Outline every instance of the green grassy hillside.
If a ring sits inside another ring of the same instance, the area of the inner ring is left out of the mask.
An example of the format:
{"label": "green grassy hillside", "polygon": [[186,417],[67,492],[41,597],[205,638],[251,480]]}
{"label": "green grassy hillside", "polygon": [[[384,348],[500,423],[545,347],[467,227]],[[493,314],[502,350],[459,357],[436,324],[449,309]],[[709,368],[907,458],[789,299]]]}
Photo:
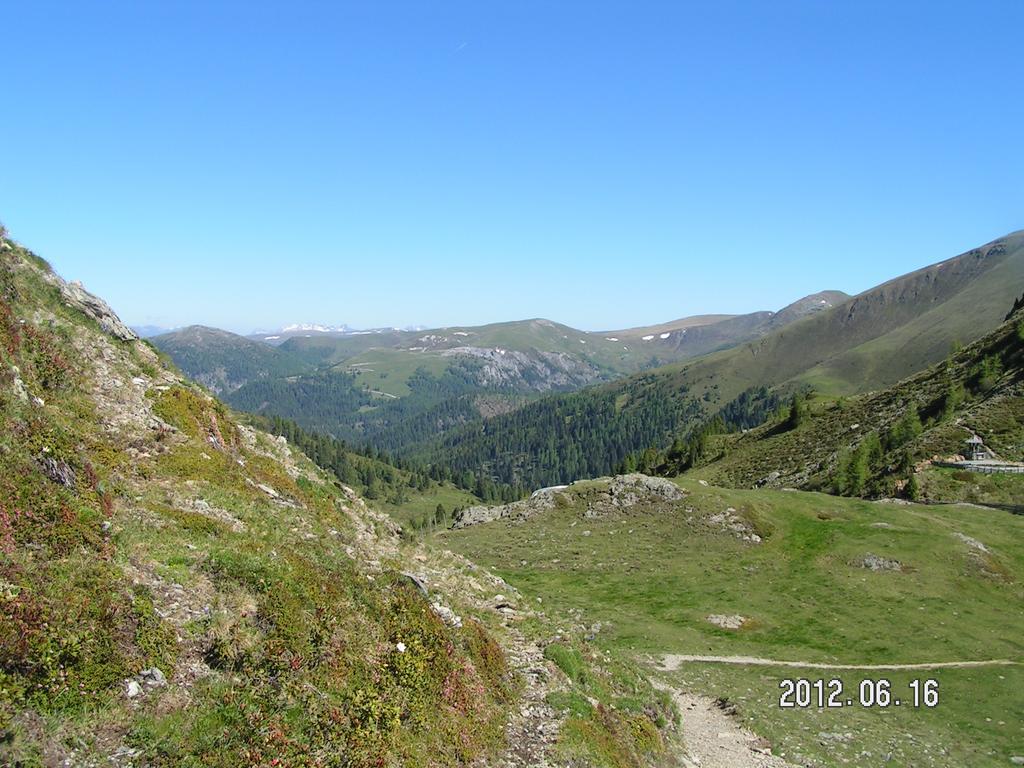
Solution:
{"label": "green grassy hillside", "polygon": [[848,398],[812,397],[796,425],[787,413],[745,433],[712,437],[696,474],[716,484],[750,487],[761,485],[818,488],[853,494],[913,496],[931,501],[967,501],[1014,505],[1024,512],[1024,475],[991,476],[930,466],[931,458],[956,456],[966,451],[965,440],[977,433],[1004,461],[1024,461],[1024,313],[1019,311],[995,331],[926,370],[884,390]]}
{"label": "green grassy hillside", "polygon": [[[548,610],[566,616],[578,611],[600,623],[594,641],[605,650],[649,655],[655,662],[667,654],[745,656],[810,663],[863,665],[1008,659],[1019,665],[904,671],[850,671],[684,662],[666,679],[684,689],[727,698],[743,719],[797,765],[819,766],[888,764],[926,766],[1004,766],[1024,740],[1024,666],[1024,517],[979,508],[881,504],[804,492],[729,490],[703,486],[693,478],[678,479],[684,499],[617,496],[608,481],[582,481],[555,495],[551,507],[525,519],[507,519],[446,532],[444,544],[492,567],[529,596],[540,598]],[[854,697],[861,679],[890,678],[895,694],[909,703],[911,678],[938,680],[942,699],[935,709],[904,707],[787,710],[778,708],[781,679],[840,677]],[[736,629],[723,628],[715,617],[738,617]]]}
{"label": "green grassy hillside", "polygon": [[[400,540],[395,524],[285,441],[243,424],[218,400],[163,365],[155,348],[135,338],[101,300],[56,277],[44,262],[5,238],[0,238],[0,764],[15,766],[88,765],[207,766],[466,766],[492,762],[530,766],[564,742],[558,734],[567,717],[544,703],[543,695],[572,686],[562,671],[542,656],[554,629],[508,585],[469,562]],[[578,765],[630,768],[675,764],[667,749],[673,718],[671,706],[635,669],[581,654],[578,668],[601,716],[579,718],[564,739]],[[640,710],[611,710],[628,695]],[[496,607],[496,588],[507,595]]]}

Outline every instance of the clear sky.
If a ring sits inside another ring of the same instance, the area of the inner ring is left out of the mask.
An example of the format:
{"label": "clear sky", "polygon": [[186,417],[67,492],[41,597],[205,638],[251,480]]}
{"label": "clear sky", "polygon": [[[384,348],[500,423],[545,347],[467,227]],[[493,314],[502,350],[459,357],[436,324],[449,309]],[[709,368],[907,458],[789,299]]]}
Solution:
{"label": "clear sky", "polygon": [[1024,227],[1024,2],[727,2],[421,2],[53,3],[34,1],[3,4],[0,80],[0,216],[14,237],[105,298],[132,324],[207,324],[243,331],[301,320],[367,326],[468,324],[541,316],[590,330],[632,326],[698,313],[775,309],[802,295],[825,288],[856,291]]}

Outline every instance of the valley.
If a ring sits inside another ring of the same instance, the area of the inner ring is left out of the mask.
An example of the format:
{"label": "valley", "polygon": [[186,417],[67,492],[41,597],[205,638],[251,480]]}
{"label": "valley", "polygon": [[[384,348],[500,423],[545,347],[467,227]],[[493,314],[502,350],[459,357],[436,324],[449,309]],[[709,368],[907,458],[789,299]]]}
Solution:
{"label": "valley", "polygon": [[5,3],[0,221],[0,768],[1024,768],[1024,154],[1021,150],[1024,2],[918,3],[727,2],[577,3],[183,2]]}
{"label": "valley", "polygon": [[352,443],[370,443],[391,452],[410,455],[429,447],[436,434],[513,410],[548,393],[573,391],[754,339],[797,320],[829,309],[848,296],[833,290],[806,297],[776,312],[690,317],[651,327],[589,333],[543,319],[418,331],[382,330],[367,332],[295,331],[245,337],[197,325],[151,339],[187,373],[242,410],[286,417],[309,429],[324,431]]}
{"label": "valley", "polygon": [[[701,318],[606,334],[608,345],[650,336],[663,343],[736,322],[758,338],[636,374],[601,351],[571,354],[572,329],[537,321],[498,327],[439,334],[417,331],[333,336],[296,336],[276,346],[194,326],[151,346],[137,339],[101,300],[55,276],[44,261],[4,240],[5,369],[12,372],[1,398],[8,483],[0,488],[0,510],[47,497],[59,506],[3,517],[5,625],[0,712],[6,759],[41,766],[53,755],[85,764],[113,754],[120,765],[235,765],[240,754],[328,765],[340,749],[346,765],[413,764],[445,765],[782,768],[880,764],[1000,766],[1019,752],[1024,618],[1023,474],[987,475],[941,466],[972,435],[1008,466],[1024,459],[1024,322],[1019,298],[976,314],[989,327],[899,380],[903,358],[864,392],[854,378],[835,390],[821,387],[807,338],[834,335],[833,360],[885,338],[990,284],[989,271],[1015,268],[1020,238],[1015,236],[848,300],[837,294],[805,300],[789,317]],[[797,677],[841,685],[851,704],[780,708],[780,684]],[[884,706],[856,701],[863,681],[883,680],[909,702],[913,685],[938,686],[939,706]],[[918,294],[927,287],[925,305],[879,319],[879,307]],[[127,612],[89,610],[104,595],[120,595]],[[745,378],[749,357],[762,357],[759,378]],[[171,359],[198,379],[194,384],[169,367]],[[52,627],[71,628],[74,647]],[[339,438],[324,423],[347,425]],[[412,333],[423,349],[405,349]]]}
{"label": "valley", "polygon": [[[748,727],[771,743],[772,752],[798,765],[876,765],[891,759],[895,764],[1000,766],[1024,736],[1021,698],[1024,615],[1020,586],[1024,568],[1024,518],[975,507],[940,507],[858,501],[798,491],[726,490],[684,476],[674,481],[681,495],[608,480],[576,483],[554,493],[531,514],[458,527],[440,536],[445,545],[487,565],[558,616],[587,615],[596,647],[648,658],[652,673],[672,686],[727,700]],[[861,679],[887,678],[906,698],[909,681],[922,677],[939,681],[942,702],[935,708],[779,709],[780,681],[785,678],[840,678],[846,691],[856,691]],[[740,664],[721,664],[715,657],[735,658]]]}
{"label": "valley", "polygon": [[794,391],[814,391],[818,397],[839,398],[887,387],[946,358],[954,347],[970,344],[995,328],[1024,287],[1024,234],[1015,233],[851,297],[835,291],[812,294],[776,312],[692,317],[648,327],[588,334],[544,319],[427,331],[384,330],[370,333],[300,333],[268,343],[209,329],[189,329],[153,339],[188,375],[209,384],[239,410],[291,419],[304,429],[325,433],[355,445],[369,445],[419,465],[442,464],[470,491],[480,477],[509,493],[611,473],[645,449],[667,450],[676,438],[692,438],[708,421],[721,416],[728,431],[759,425]]}

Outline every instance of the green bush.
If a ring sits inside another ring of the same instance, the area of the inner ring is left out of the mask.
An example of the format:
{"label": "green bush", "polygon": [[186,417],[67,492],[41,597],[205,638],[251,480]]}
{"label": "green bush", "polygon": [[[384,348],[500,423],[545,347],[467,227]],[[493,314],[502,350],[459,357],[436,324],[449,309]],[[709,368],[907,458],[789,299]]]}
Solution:
{"label": "green bush", "polygon": [[586,674],[582,656],[578,651],[562,643],[552,643],[545,648],[544,657],[552,661],[557,667],[563,671],[570,680],[577,683],[585,682]]}

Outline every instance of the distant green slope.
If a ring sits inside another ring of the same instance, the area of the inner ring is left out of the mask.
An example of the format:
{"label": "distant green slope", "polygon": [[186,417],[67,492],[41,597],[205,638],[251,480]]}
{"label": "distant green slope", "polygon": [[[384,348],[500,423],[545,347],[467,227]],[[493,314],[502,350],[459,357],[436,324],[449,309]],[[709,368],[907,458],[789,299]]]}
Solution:
{"label": "distant green slope", "polygon": [[[962,262],[947,262],[934,271],[923,269],[909,286],[894,286],[884,299],[889,302],[925,301],[931,308],[889,332],[835,356],[801,374],[799,379],[833,392],[862,391],[893,383],[941,359],[950,352],[951,344],[969,344],[1000,323],[1008,308],[1024,288],[1024,232],[1019,232],[995,242],[987,254],[984,249]],[[940,282],[947,284],[941,291],[930,291],[929,287]],[[850,312],[858,311],[856,304],[850,304]],[[949,288],[961,286],[954,292]]]}
{"label": "distant green slope", "polygon": [[149,340],[169,356],[184,373],[216,393],[224,394],[235,390],[248,382],[294,375],[311,369],[312,365],[299,355],[287,349],[273,347],[226,331],[202,326],[191,326],[180,330],[153,337]]}
{"label": "distant green slope", "polygon": [[[1024,291],[1024,232],[1017,232],[974,250],[888,282],[826,310],[791,323],[762,338],[685,363],[676,364],[566,396],[549,397],[488,422],[485,431],[473,425],[446,436],[433,454],[440,460],[453,462],[457,471],[483,471],[506,483],[527,476],[540,486],[611,472],[626,454],[652,446],[665,447],[723,409],[741,410],[751,404],[749,394],[764,386],[787,392],[812,382],[824,391],[847,392],[885,387],[943,358],[956,342],[971,343],[997,326],[1017,295]],[[554,457],[552,461],[539,461],[539,456]]]}

